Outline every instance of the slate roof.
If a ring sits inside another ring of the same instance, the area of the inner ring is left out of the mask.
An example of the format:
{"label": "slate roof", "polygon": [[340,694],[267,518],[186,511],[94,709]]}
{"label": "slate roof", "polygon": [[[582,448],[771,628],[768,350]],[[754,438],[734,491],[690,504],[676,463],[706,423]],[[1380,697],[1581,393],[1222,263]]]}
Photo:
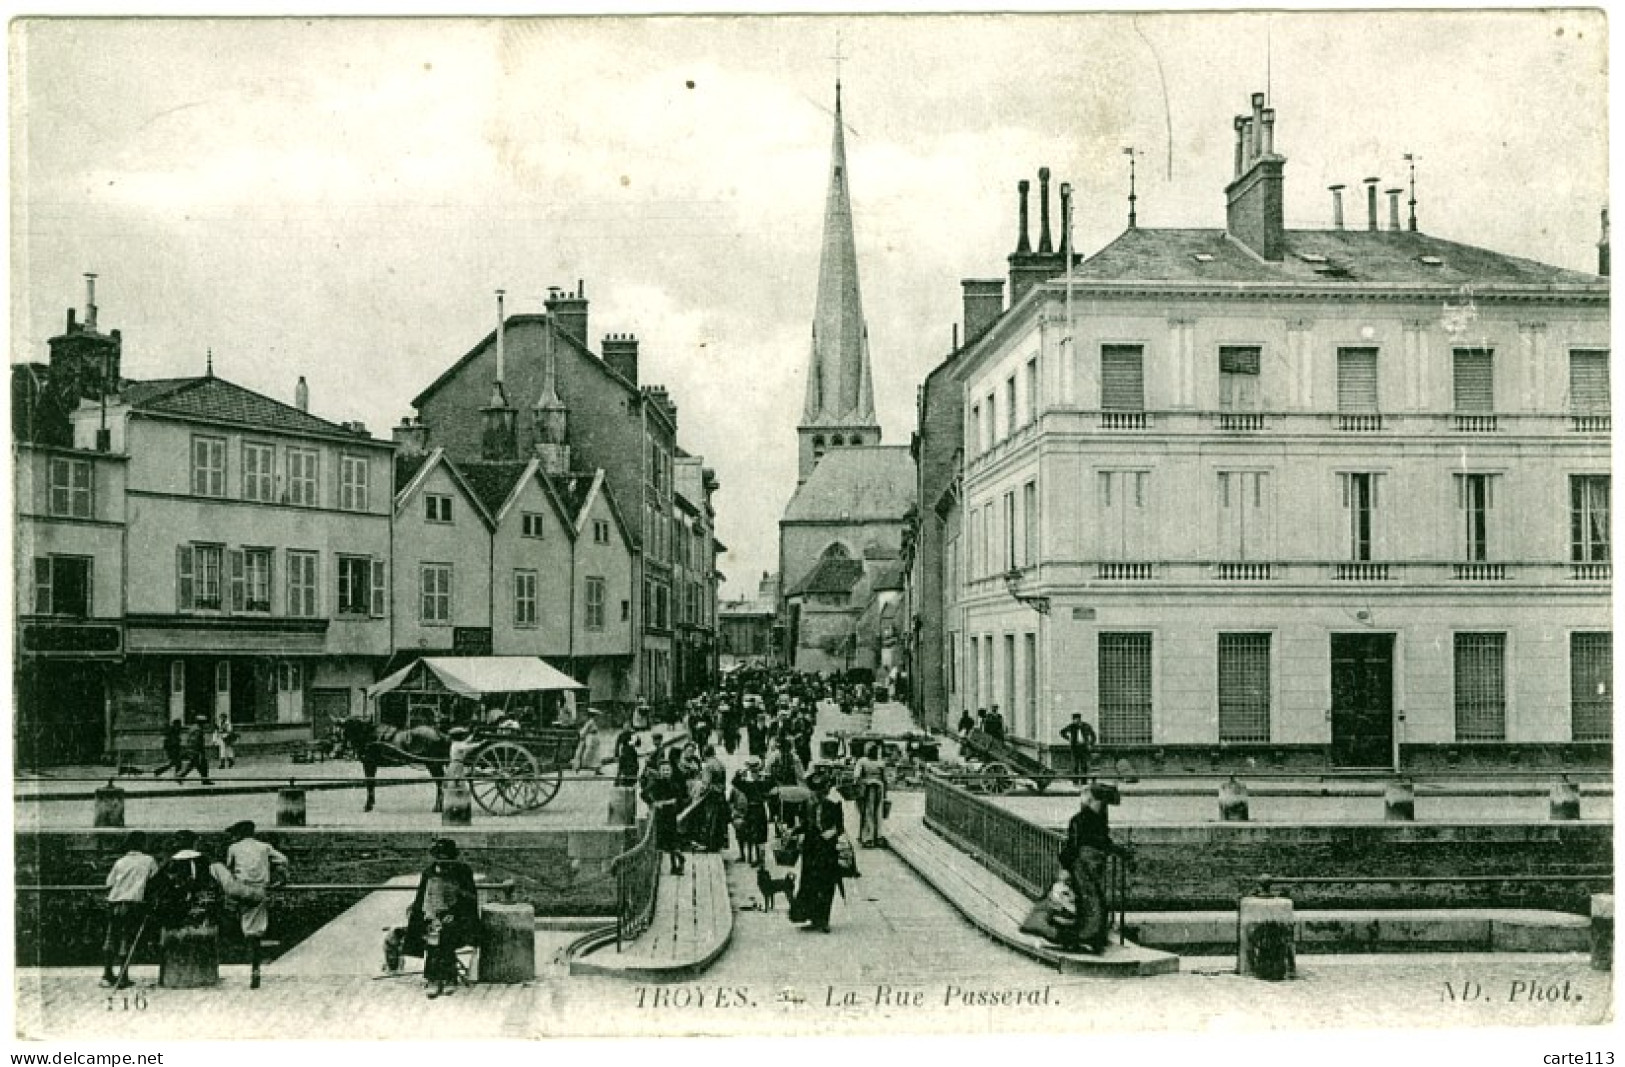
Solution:
{"label": "slate roof", "polygon": [[786,509],[783,521],[846,519],[851,521],[872,520],[901,521],[915,501],[915,468],[907,446],[863,446],[831,449],[817,464],[807,480],[799,487]]}
{"label": "slate roof", "polygon": [[428,461],[428,454],[404,455],[397,453],[394,466],[394,494],[400,494]]}
{"label": "slate roof", "polygon": [[789,595],[818,594],[849,594],[864,576],[864,569],[862,561],[838,557],[826,557],[820,561],[807,576],[792,589]]}
{"label": "slate roof", "polygon": [[121,397],[137,411],[183,416],[289,433],[337,437],[358,441],[373,440],[354,433],[342,426],[215,376],[196,377],[122,382]]}
{"label": "slate roof", "polygon": [[492,516],[496,515],[508,499],[520,477],[524,474],[528,464],[523,462],[505,461],[464,461],[455,464],[480,502]]}
{"label": "slate roof", "polygon": [[[1279,261],[1264,261],[1219,229],[1130,229],[1075,268],[1072,277],[1077,281],[1091,281],[1342,285],[1362,283],[1417,286],[1601,284],[1604,280],[1596,275],[1574,271],[1410,231],[1368,230],[1286,230],[1284,257]],[[1425,262],[1422,256],[1438,259],[1438,263]]]}
{"label": "slate roof", "polygon": [[903,570],[900,562],[889,563],[878,569],[871,584],[872,588],[877,591],[901,590],[903,586]]}

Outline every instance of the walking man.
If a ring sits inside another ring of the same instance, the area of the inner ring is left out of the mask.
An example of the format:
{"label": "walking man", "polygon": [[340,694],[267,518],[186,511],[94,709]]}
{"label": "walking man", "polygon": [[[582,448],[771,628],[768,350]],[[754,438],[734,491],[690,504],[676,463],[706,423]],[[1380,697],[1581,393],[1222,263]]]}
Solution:
{"label": "walking man", "polygon": [[1060,731],[1061,736],[1068,742],[1073,766],[1074,776],[1082,783],[1089,773],[1089,761],[1092,748],[1096,742],[1096,734],[1094,728],[1083,720],[1080,713],[1074,713],[1069,724]]}
{"label": "walking man", "polygon": [[184,764],[183,743],[183,725],[179,719],[171,719],[165,725],[163,739],[163,750],[166,762],[153,771],[154,777],[160,777],[166,772],[172,770],[179,776]]}
{"label": "walking man", "polygon": [[248,944],[251,969],[250,989],[260,988],[261,941],[268,927],[268,891],[274,885],[279,885],[286,881],[288,868],[287,858],[273,847],[255,837],[256,827],[252,821],[244,820],[232,825],[226,832],[233,841],[226,851],[226,866],[238,884],[236,899],[242,933]]}
{"label": "walking man", "polygon": [[177,772],[177,781],[183,780],[194,767],[199,771],[202,784],[207,785],[213,784],[209,776],[207,741],[208,721],[206,716],[198,715],[186,732],[184,746],[187,764]]}
{"label": "walking man", "polygon": [[157,862],[146,850],[146,834],[135,829],[125,836],[123,856],[114,863],[106,878],[108,911],[104,945],[104,970],[100,986],[126,988],[134,984],[129,980],[127,962],[132,953],[145,916],[147,884],[158,868]]}

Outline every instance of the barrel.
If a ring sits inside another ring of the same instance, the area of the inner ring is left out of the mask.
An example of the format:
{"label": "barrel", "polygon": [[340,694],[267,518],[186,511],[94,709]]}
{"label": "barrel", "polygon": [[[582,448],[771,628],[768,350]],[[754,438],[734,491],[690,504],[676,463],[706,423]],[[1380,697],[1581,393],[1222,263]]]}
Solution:
{"label": "barrel", "polygon": [[442,786],[442,825],[466,826],[472,822],[472,799],[470,787],[466,779],[459,777],[445,779]]}
{"label": "barrel", "polygon": [[1218,793],[1219,812],[1221,821],[1248,821],[1249,815],[1248,793],[1245,786],[1232,777],[1220,786]]}
{"label": "barrel", "polygon": [[1580,816],[1580,794],[1577,786],[1565,779],[1561,779],[1552,785],[1549,797],[1549,816],[1551,820],[1558,821],[1578,820]]}
{"label": "barrel", "polygon": [[125,791],[110,781],[106,786],[98,788],[95,793],[93,825],[98,828],[123,828],[125,824]]}
{"label": "barrel", "polygon": [[480,907],[483,935],[478,964],[478,980],[482,983],[514,984],[535,980],[535,917],[533,905],[527,904],[487,903]]}
{"label": "barrel", "polygon": [[1386,784],[1384,798],[1385,810],[1385,818],[1390,821],[1415,821],[1415,794],[1414,785],[1408,780],[1401,779]]}
{"label": "barrel", "polygon": [[275,825],[291,827],[302,827],[306,825],[306,791],[302,788],[290,786],[279,790]]}
{"label": "barrel", "polygon": [[1239,903],[1238,928],[1238,974],[1276,982],[1290,977],[1295,971],[1295,925],[1292,901],[1279,897],[1243,897]]}
{"label": "barrel", "polygon": [[218,926],[211,924],[168,930],[164,938],[160,964],[159,985],[165,988],[178,989],[214,986],[219,984]]}

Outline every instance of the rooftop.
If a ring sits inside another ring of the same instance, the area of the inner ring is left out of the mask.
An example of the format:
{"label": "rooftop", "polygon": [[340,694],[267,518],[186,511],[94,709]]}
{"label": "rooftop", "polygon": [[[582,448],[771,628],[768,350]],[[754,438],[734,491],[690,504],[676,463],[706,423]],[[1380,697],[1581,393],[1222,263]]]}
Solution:
{"label": "rooftop", "polygon": [[121,398],[136,411],[203,419],[290,433],[334,437],[385,445],[369,437],[218,377],[210,376],[126,381],[121,384]]}
{"label": "rooftop", "polygon": [[797,489],[784,514],[784,522],[837,519],[856,521],[901,521],[914,502],[915,486],[915,468],[907,446],[862,446],[832,449],[818,462],[806,481]]}

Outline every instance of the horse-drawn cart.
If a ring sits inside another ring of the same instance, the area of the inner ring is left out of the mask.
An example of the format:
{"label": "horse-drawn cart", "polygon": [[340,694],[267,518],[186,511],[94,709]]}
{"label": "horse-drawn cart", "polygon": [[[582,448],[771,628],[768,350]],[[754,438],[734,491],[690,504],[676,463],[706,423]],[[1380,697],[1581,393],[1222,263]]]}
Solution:
{"label": "horse-drawn cart", "polygon": [[960,754],[973,762],[975,776],[966,782],[969,788],[995,795],[1009,792],[1018,779],[1030,780],[1038,792],[1043,792],[1051,782],[1063,776],[1043,762],[1002,738],[993,736],[981,730],[975,730],[959,739]]}
{"label": "horse-drawn cart", "polygon": [[[438,782],[446,776],[467,780],[473,801],[493,815],[513,815],[539,810],[554,799],[581,740],[576,726],[555,725],[566,694],[585,687],[537,657],[502,657],[424,657],[368,688],[373,710],[369,736],[354,746],[367,774],[370,811],[371,783],[377,766],[424,765]],[[412,725],[427,709],[429,723]]]}

